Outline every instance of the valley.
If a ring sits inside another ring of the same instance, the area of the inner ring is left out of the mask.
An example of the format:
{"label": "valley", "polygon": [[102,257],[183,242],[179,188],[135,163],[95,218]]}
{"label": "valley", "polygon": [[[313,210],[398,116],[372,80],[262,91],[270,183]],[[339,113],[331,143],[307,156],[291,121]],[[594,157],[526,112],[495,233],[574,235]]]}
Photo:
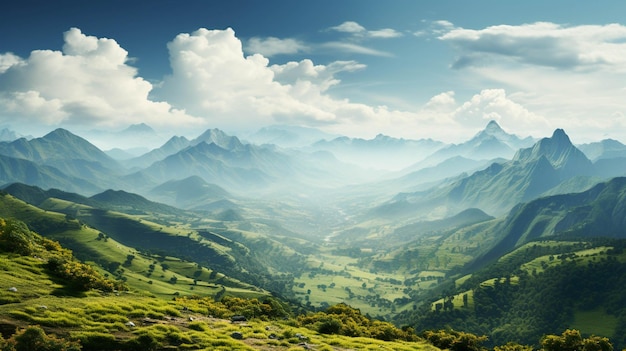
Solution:
{"label": "valley", "polygon": [[[342,138],[316,140],[312,130],[295,129],[306,143],[279,144],[280,126],[262,130],[250,142],[211,128],[194,139],[174,136],[161,147],[134,158],[116,159],[79,136],[60,128],[42,137],[0,142],[0,217],[22,222],[32,231],[71,250],[76,258],[109,280],[125,286],[124,302],[146,312],[138,316],[164,320],[165,314],[180,319],[179,309],[197,299],[226,304],[233,299],[281,304],[286,316],[301,316],[347,305],[369,318],[420,332],[448,328],[489,336],[489,346],[516,342],[535,345],[545,333],[557,334],[572,327],[586,335],[602,334],[623,348],[625,319],[619,285],[626,277],[626,177],[626,145],[603,142],[576,147],[561,128],[543,139],[521,138],[507,133],[494,120],[465,143],[448,145],[430,140],[404,140],[380,135],[371,140]],[[28,302],[34,298],[42,304],[63,306],[54,291],[68,289],[57,279],[43,280],[35,286],[15,279],[17,272],[43,273],[41,265],[27,256],[17,260],[5,259],[5,271],[13,273],[0,297],[2,316],[18,320],[1,322],[21,327],[30,322],[46,325],[42,312]],[[202,313],[192,330],[222,323]],[[103,335],[114,329],[89,318],[82,321]],[[86,292],[80,302],[88,309],[98,293]],[[118,324],[119,338],[133,330]],[[541,304],[541,289],[549,289],[545,304]],[[7,293],[8,284],[24,294]],[[253,324],[264,339],[269,335]],[[521,312],[523,307],[532,312],[532,317]],[[574,276],[583,281],[572,287]],[[122,296],[106,294],[108,301]],[[68,314],[69,306],[57,308]]]}

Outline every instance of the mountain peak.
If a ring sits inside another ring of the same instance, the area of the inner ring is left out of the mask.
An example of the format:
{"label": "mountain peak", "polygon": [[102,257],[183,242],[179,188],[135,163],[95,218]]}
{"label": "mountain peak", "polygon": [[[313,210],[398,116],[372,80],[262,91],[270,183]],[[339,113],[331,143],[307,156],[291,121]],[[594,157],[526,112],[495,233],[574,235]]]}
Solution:
{"label": "mountain peak", "polygon": [[207,144],[214,143],[218,146],[225,149],[232,150],[244,146],[237,137],[228,135],[221,130],[216,128],[213,129],[209,129],[201,135],[192,141],[192,145],[196,145],[202,142],[206,142]]}
{"label": "mountain peak", "polygon": [[497,122],[495,120],[491,120],[487,125],[484,130],[490,134],[493,134],[497,132],[504,132]]}
{"label": "mountain peak", "polygon": [[552,137],[550,137],[556,141],[563,141],[571,144],[571,142],[568,136],[563,129],[559,128],[554,131]]}
{"label": "mountain peak", "polygon": [[135,124],[131,125],[122,132],[124,133],[137,133],[154,134],[156,133],[153,128],[144,123],[138,123],[140,124]]}
{"label": "mountain peak", "polygon": [[591,167],[591,163],[582,152],[573,145],[564,130],[559,128],[554,131],[553,135],[549,138],[544,138],[537,142],[533,147],[519,150],[513,160],[522,161],[530,161],[539,159],[541,156],[545,156],[555,168],[560,168],[563,170],[570,170],[574,168],[583,169]]}
{"label": "mountain peak", "polygon": [[50,132],[43,137],[43,139],[55,139],[67,137],[74,137],[76,136],[67,130],[62,128],[58,128]]}

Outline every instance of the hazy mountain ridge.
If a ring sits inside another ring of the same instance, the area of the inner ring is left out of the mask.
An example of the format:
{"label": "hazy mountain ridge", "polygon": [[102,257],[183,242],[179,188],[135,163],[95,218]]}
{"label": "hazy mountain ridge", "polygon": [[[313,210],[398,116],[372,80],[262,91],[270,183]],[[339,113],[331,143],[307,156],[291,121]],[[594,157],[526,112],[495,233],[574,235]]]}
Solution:
{"label": "hazy mountain ridge", "polygon": [[195,208],[221,200],[233,197],[226,190],[214,184],[210,184],[205,181],[199,176],[191,176],[181,180],[170,180],[152,189],[149,193],[152,198],[164,200],[161,202],[172,203],[178,207],[186,209]]}
{"label": "hazy mountain ridge", "polygon": [[605,139],[601,141],[576,146],[592,161],[595,162],[601,159],[620,158],[626,157],[626,146],[620,142],[616,140],[610,139]]}
{"label": "hazy mountain ridge", "polygon": [[492,120],[488,123],[484,129],[480,131],[473,137],[467,141],[462,143],[449,145],[442,148],[418,163],[409,167],[408,170],[414,170],[436,164],[451,157],[460,156],[470,159],[477,160],[495,159],[498,158],[511,159],[515,154],[518,149],[531,146],[536,140],[530,137],[522,139],[515,135],[506,133],[499,125],[498,123]]}
{"label": "hazy mountain ridge", "polygon": [[311,145],[308,149],[315,150],[320,150],[332,152],[336,157],[345,162],[350,162],[361,166],[365,168],[380,169],[401,169],[434,152],[442,147],[444,143],[430,139],[410,140],[411,139],[394,138],[386,135],[378,134],[374,139],[351,138],[343,136],[328,141],[324,140],[319,141]]}
{"label": "hazy mountain ridge", "polygon": [[309,146],[312,144],[321,140],[329,140],[338,137],[337,135],[326,133],[314,128],[284,125],[274,125],[262,128],[256,132],[246,137],[246,140],[256,144],[273,144],[285,148],[300,148]]}
{"label": "hazy mountain ridge", "polygon": [[[464,208],[477,207],[491,214],[499,215],[504,213],[520,202],[525,202],[531,200],[556,187],[563,182],[578,176],[589,177],[594,176],[606,179],[618,175],[619,171],[614,172],[618,174],[609,174],[600,169],[596,169],[589,159],[573,145],[563,130],[557,129],[550,138],[544,138],[540,140],[531,147],[518,150],[511,161],[500,163],[494,163],[484,170],[478,171],[469,176],[447,186],[432,189],[425,192],[397,195],[392,202],[403,201],[409,204],[414,204],[423,211],[427,208],[429,203],[438,206],[447,206],[452,211],[458,211]],[[584,184],[580,182],[582,189],[567,189],[577,191],[584,190]]]}

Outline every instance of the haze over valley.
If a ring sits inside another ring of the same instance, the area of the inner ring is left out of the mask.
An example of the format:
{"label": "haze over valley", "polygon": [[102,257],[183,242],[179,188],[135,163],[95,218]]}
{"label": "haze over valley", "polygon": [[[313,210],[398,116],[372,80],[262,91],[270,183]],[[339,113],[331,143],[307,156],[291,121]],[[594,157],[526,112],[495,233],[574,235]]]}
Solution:
{"label": "haze over valley", "polygon": [[269,350],[355,350],[359,349],[505,351],[609,351],[626,348],[626,129],[624,90],[626,28],[618,14],[626,10],[620,2],[606,1],[606,14],[594,6],[567,2],[515,4],[399,1],[389,4],[370,2],[271,3],[190,2],[183,5],[100,2],[85,4],[71,0],[58,3],[11,4],[0,18],[0,140],[0,350],[22,350],[28,342],[42,350]]}

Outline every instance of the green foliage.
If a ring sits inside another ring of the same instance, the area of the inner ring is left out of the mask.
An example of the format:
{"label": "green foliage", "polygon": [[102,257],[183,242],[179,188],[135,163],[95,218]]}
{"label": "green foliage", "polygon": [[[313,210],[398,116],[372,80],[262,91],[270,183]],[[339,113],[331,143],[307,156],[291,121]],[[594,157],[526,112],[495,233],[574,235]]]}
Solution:
{"label": "green foliage", "polygon": [[121,285],[108,280],[103,277],[92,267],[76,260],[73,256],[71,251],[63,248],[56,242],[41,236],[29,230],[25,223],[12,219],[4,219],[0,218],[0,251],[15,253],[21,255],[36,255],[48,261],[47,266],[52,274],[62,279],[73,289],[81,291],[86,291],[90,289],[99,289],[105,291],[111,291],[115,289],[124,289]]}
{"label": "green foliage", "polygon": [[541,346],[544,351],[613,351],[613,347],[608,338],[595,336],[591,336],[587,338],[583,338],[578,330],[572,330],[568,329],[560,335],[546,335],[541,341]]}
{"label": "green foliage", "polygon": [[448,349],[452,351],[479,351],[486,350],[482,345],[488,338],[485,336],[479,336],[469,333],[452,330],[441,330],[437,331],[428,331],[424,332],[423,337],[437,347],[441,349]]}
{"label": "green foliage", "polygon": [[325,312],[319,312],[312,314],[298,316],[298,322],[302,325],[318,331],[323,334],[336,334],[354,337],[369,337],[381,340],[400,340],[415,341],[417,338],[412,329],[400,329],[387,322],[372,320],[362,314],[359,310],[342,303],[328,307]]}
{"label": "green foliage", "polygon": [[509,342],[504,345],[494,347],[494,351],[533,351],[533,347],[528,345],[523,345],[513,342]]}
{"label": "green foliage", "polygon": [[43,329],[37,326],[31,326],[20,330],[8,340],[4,341],[0,340],[0,344],[2,351],[81,351],[80,343],[69,341],[46,334]]}
{"label": "green foliage", "polygon": [[22,255],[29,255],[33,253],[35,249],[35,236],[24,223],[13,219],[0,219],[0,251],[7,252],[13,252]]}
{"label": "green foliage", "polygon": [[112,291],[116,289],[125,289],[121,284],[113,282],[104,278],[92,267],[76,260],[68,254],[64,255],[56,255],[49,258],[48,263],[48,267],[52,273],[67,282],[73,288],[80,291],[86,291],[92,289],[98,289],[104,291]]}

